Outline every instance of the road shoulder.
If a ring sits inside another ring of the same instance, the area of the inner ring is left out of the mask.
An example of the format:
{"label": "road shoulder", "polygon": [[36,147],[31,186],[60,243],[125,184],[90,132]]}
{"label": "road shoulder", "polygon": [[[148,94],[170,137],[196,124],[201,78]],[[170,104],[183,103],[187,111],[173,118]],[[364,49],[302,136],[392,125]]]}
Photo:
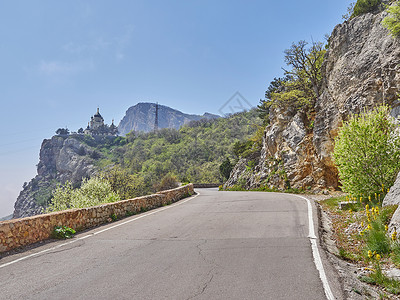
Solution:
{"label": "road shoulder", "polygon": [[313,195],[308,197],[313,200],[317,210],[319,223],[318,226],[319,229],[320,245],[323,250],[324,255],[329,264],[336,274],[339,283],[342,291],[342,298],[336,298],[339,299],[361,300],[366,299],[380,299],[379,291],[371,286],[360,281],[358,277],[360,270],[358,266],[350,262],[344,260],[338,257],[338,250],[334,239],[333,238],[333,232],[332,223],[327,213],[326,213],[318,202],[319,201],[332,197],[333,196],[317,195]]}

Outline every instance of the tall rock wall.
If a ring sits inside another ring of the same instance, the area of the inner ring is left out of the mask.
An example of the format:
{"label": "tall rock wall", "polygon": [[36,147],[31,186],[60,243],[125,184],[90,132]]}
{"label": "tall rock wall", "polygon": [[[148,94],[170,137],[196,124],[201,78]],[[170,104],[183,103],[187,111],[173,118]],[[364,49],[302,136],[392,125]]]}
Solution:
{"label": "tall rock wall", "polygon": [[94,162],[98,155],[95,149],[83,143],[73,136],[54,136],[53,138],[44,140],[40,150],[40,160],[37,169],[38,175],[29,182],[20,193],[14,206],[13,218],[18,218],[30,216],[38,214],[42,212],[43,206],[50,197],[52,191],[58,183],[65,183],[67,180],[74,184],[80,183],[82,178],[91,177],[96,170]]}
{"label": "tall rock wall", "polygon": [[[256,158],[241,159],[234,169],[224,187],[228,187],[239,184],[247,188],[255,188],[261,185],[279,189],[292,188],[308,188],[317,192],[327,188],[338,188],[338,182],[337,170],[332,160],[332,153],[334,145],[334,140],[341,125],[352,114],[361,112],[365,109],[370,109],[384,102],[394,106],[393,115],[397,115],[398,107],[397,94],[400,89],[400,46],[399,39],[394,39],[381,24],[382,19],[386,16],[387,12],[378,12],[374,14],[370,13],[352,19],[336,26],[329,40],[329,46],[322,69],[323,75],[323,92],[316,102],[314,109],[316,115],[307,115],[300,111],[272,109],[270,113],[270,125],[266,127],[263,139],[263,145],[260,156]],[[256,166],[251,169],[252,161],[256,161]]]}
{"label": "tall rock wall", "polygon": [[[154,130],[156,107],[156,103],[138,103],[127,110],[125,115],[118,126],[119,133],[124,136],[131,131],[149,132]],[[179,111],[163,105],[158,105],[158,128],[172,128],[178,130],[181,126],[190,122],[191,121],[197,121],[203,119],[212,119],[219,118],[219,116],[208,113],[202,115],[186,114]]]}

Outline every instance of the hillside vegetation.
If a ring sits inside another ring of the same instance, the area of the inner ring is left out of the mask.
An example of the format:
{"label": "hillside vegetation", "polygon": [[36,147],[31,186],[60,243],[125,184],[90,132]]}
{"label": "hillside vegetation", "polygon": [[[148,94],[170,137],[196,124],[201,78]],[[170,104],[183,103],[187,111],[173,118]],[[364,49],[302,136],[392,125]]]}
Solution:
{"label": "hillside vegetation", "polygon": [[135,196],[153,192],[160,189],[159,185],[163,178],[171,177],[181,182],[212,183],[221,183],[224,179],[220,172],[220,165],[227,159],[236,162],[238,153],[236,147],[241,142],[255,136],[261,122],[256,111],[252,111],[237,113],[225,118],[207,120],[193,121],[177,130],[173,129],[161,129],[155,132],[145,133],[131,132],[126,137],[95,139],[89,136],[76,136],[80,141],[97,149],[94,155],[99,170],[106,172],[113,166],[117,166],[134,177],[134,181],[142,187],[136,190]]}

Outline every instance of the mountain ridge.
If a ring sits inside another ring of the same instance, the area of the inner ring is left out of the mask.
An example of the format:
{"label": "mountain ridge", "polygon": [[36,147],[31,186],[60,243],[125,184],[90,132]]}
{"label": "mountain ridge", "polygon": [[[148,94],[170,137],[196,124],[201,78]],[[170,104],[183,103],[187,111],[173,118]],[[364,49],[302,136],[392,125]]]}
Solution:
{"label": "mountain ridge", "polygon": [[[124,116],[118,126],[119,133],[124,136],[131,131],[149,132],[154,130],[155,120],[156,103],[148,102],[140,102],[135,105],[128,108]],[[158,128],[169,128],[178,129],[183,125],[188,123],[191,121],[197,121],[201,119],[213,119],[221,117],[207,112],[202,115],[191,114],[187,114],[180,111],[164,105],[158,104]]]}

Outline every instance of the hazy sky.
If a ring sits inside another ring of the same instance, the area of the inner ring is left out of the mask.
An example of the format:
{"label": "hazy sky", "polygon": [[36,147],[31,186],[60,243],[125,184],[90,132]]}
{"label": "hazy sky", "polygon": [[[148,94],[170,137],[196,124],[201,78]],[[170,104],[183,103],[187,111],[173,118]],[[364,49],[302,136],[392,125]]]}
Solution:
{"label": "hazy sky", "polygon": [[127,109],[139,102],[155,102],[175,108],[184,112],[202,114],[206,112],[216,113],[237,90],[254,106],[264,97],[264,92],[272,78],[282,75],[283,51],[299,40],[322,41],[325,34],[330,34],[336,24],[342,22],[341,17],[351,1],[292,0],[280,1],[222,1],[216,0],[148,1],[1,1],[0,6],[0,96],[1,101],[0,136],[0,217],[12,213],[14,203],[23,183],[30,180],[36,173],[39,151],[42,140],[51,137],[57,128],[68,126],[71,131],[84,127],[98,106],[107,124],[114,118],[117,125]]}

